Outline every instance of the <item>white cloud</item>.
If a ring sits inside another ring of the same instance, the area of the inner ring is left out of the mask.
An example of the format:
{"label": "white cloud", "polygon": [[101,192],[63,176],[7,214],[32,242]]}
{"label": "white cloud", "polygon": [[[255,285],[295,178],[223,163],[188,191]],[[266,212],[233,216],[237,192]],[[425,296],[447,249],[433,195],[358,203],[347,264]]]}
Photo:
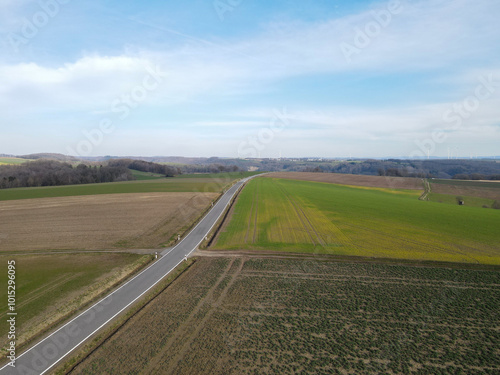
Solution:
{"label": "white cloud", "polygon": [[25,63],[12,66],[0,66],[0,101],[4,107],[20,111],[33,111],[42,110],[48,107],[55,108],[56,111],[76,111],[91,108],[100,108],[107,105],[116,96],[128,90],[141,83],[148,66],[155,66],[149,61],[138,57],[118,56],[109,57],[105,56],[87,56],[73,63],[67,63],[55,68],[44,67],[34,63]]}
{"label": "white cloud", "polygon": [[[108,113],[111,102],[141,84],[148,67],[159,66],[169,77],[148,100],[146,105],[161,107],[197,100],[211,101],[214,97],[228,97],[268,90],[275,82],[308,75],[340,75],[347,73],[391,75],[395,70],[410,75],[429,70],[449,68],[446,79],[456,85],[458,99],[467,93],[479,75],[488,72],[499,73],[497,44],[500,34],[497,18],[500,13],[500,3],[496,0],[429,0],[403,3],[402,9],[359,54],[353,55],[351,63],[346,60],[340,47],[343,42],[353,43],[357,28],[364,29],[373,19],[372,9],[383,10],[387,2],[378,2],[375,7],[362,13],[314,24],[300,22],[270,25],[262,34],[242,40],[206,42],[189,38],[181,48],[134,51],[127,49],[120,55],[90,54],[71,62],[50,65],[34,62],[23,62],[15,64],[0,64],[0,109],[23,116],[46,112],[74,114],[83,111],[94,114]],[[445,99],[432,105],[399,105],[395,103],[387,103],[391,110],[371,110],[355,105],[351,108],[326,107],[297,113],[296,125],[282,136],[292,141],[293,137],[337,138],[372,140],[376,139],[397,140],[414,139],[442,123],[442,114],[452,103]],[[267,124],[271,115],[269,109],[263,109],[253,117],[242,108],[234,117],[194,121],[191,127],[253,129]],[[490,136],[497,135],[499,113],[498,99],[487,100],[470,121],[464,123],[462,132],[487,131]],[[294,95],[301,96],[300,89]]]}
{"label": "white cloud", "polygon": [[[6,102],[23,100],[11,94],[19,91],[24,95],[26,90],[40,95],[40,103],[44,102],[47,92],[64,106],[67,97],[80,96],[82,105],[100,105],[99,101],[135,84],[147,65],[159,64],[170,73],[167,97],[183,97],[188,98],[213,90],[222,95],[245,92],[245,88],[306,74],[328,73],[333,74],[348,71],[368,71],[389,73],[398,70],[416,71],[446,66],[472,54],[488,56],[496,52],[491,50],[496,41],[500,40],[500,27],[494,25],[500,10],[500,2],[487,0],[473,0],[449,1],[432,0],[413,3],[404,2],[401,13],[394,15],[390,24],[364,49],[359,54],[352,57],[353,63],[346,62],[340,48],[341,42],[352,42],[356,34],[356,28],[362,28],[374,18],[371,11],[318,24],[295,23],[279,28],[275,26],[261,36],[229,44],[221,43],[219,47],[189,40],[186,46],[177,50],[147,52],[117,56],[86,56],[72,63],[65,63],[58,67],[44,67],[34,63],[0,66],[0,84],[4,95],[1,101]],[[383,1],[378,8],[382,9],[387,5]],[[484,33],[486,25],[490,33]]]}

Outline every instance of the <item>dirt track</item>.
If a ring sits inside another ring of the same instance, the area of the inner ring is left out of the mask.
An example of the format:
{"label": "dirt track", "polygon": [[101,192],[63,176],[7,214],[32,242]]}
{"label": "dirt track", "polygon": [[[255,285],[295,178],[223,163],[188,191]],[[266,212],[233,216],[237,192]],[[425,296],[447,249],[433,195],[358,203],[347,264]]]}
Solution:
{"label": "dirt track", "polygon": [[266,177],[290,179],[339,184],[348,185],[385,188],[394,189],[424,190],[422,180],[418,178],[396,177],[375,176],[329,173],[290,172],[276,172],[266,175]]}

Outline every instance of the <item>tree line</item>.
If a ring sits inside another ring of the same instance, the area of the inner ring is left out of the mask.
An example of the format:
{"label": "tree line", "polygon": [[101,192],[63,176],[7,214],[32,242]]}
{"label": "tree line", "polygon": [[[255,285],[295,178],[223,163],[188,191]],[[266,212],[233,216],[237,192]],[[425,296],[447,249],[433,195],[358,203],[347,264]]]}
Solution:
{"label": "tree line", "polygon": [[117,167],[122,167],[132,169],[139,171],[151,173],[162,174],[166,177],[173,177],[182,173],[182,171],[177,167],[140,160],[128,159],[113,159],[108,161],[108,166]]}
{"label": "tree line", "polygon": [[60,162],[53,160],[38,160],[18,165],[4,165],[0,166],[0,189],[23,187],[56,186],[61,185],[84,184],[121,181],[133,180],[134,178],[129,169],[124,167],[107,165],[91,166],[80,164],[75,167],[68,163]]}
{"label": "tree line", "polygon": [[219,163],[203,164],[195,164],[183,165],[179,167],[141,160],[131,159],[112,159],[108,161],[108,165],[113,166],[119,166],[144,172],[162,174],[168,177],[172,177],[183,174],[202,173],[213,173],[236,172],[242,170],[236,165],[224,165]]}
{"label": "tree line", "polygon": [[132,169],[144,172],[162,174],[169,178],[184,173],[212,173],[235,172],[240,170],[236,165],[226,166],[218,164],[202,165],[187,165],[182,168],[140,160],[126,159],[110,159],[106,165],[93,165],[81,164],[74,166],[69,163],[54,160],[41,159],[18,165],[0,165],[0,189],[24,187],[54,186],[63,185],[85,184],[136,180],[130,171]]}
{"label": "tree line", "polygon": [[214,173],[237,172],[242,170],[236,165],[209,164],[210,165],[184,165],[182,168],[183,173],[189,174],[192,173]]}
{"label": "tree line", "polygon": [[259,170],[278,171],[299,171],[333,173],[339,173],[388,176],[405,177],[456,179],[467,179],[500,180],[500,163],[492,160],[412,160],[391,159],[383,160],[367,159],[365,160],[331,161],[279,160],[262,160]]}
{"label": "tree line", "polygon": [[477,173],[474,173],[470,174],[457,174],[452,177],[453,179],[468,180],[500,180],[500,174],[492,175],[486,175]]}

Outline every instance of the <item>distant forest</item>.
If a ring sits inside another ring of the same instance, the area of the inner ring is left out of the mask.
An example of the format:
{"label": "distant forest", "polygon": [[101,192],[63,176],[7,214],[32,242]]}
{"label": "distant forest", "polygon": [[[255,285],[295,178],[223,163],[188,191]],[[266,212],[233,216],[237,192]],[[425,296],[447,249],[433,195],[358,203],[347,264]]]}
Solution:
{"label": "distant forest", "polygon": [[[180,167],[183,173],[214,173],[216,168],[223,166],[227,168],[237,168],[244,171],[300,171],[334,173],[343,173],[369,175],[405,176],[450,179],[500,179],[500,160],[490,159],[422,159],[418,160],[398,159],[360,159],[340,160],[321,158],[256,158],[252,159],[236,158],[226,158],[212,157],[208,158],[196,157],[181,157],[167,156],[146,157],[134,156],[127,159],[140,160],[157,163],[174,163]],[[107,162],[120,157],[103,156],[101,157],[87,157],[82,159],[94,162]],[[48,154],[23,155],[26,158],[44,157]],[[69,158],[64,155],[55,155],[61,158]]]}
{"label": "distant forest", "polygon": [[110,182],[132,180],[134,179],[129,169],[124,167],[110,166],[89,166],[84,164],[80,164],[74,167],[70,164],[52,160],[38,160],[19,165],[4,165],[0,166],[0,189],[8,188],[49,186]]}
{"label": "distant forest", "polygon": [[218,173],[239,171],[238,167],[233,165],[227,166],[213,164],[207,165],[188,165],[181,168],[167,165],[139,160],[127,159],[112,159],[102,165],[95,165],[79,164],[75,166],[69,163],[55,160],[40,159],[17,165],[0,165],[0,189],[23,187],[53,186],[97,183],[136,180],[132,174],[131,169],[139,171],[160,174],[166,177],[172,177],[185,173]]}
{"label": "distant forest", "polygon": [[272,171],[294,171],[355,174],[366,175],[382,175],[426,178],[459,179],[500,179],[500,160],[464,159],[441,159],[419,160],[395,159],[364,159],[342,160],[305,158],[287,159],[268,158],[254,159],[226,158],[192,158],[170,157],[152,157],[142,159],[150,161],[174,162],[184,164],[181,168],[184,173],[199,173],[205,171],[203,167],[209,167],[213,173],[215,169],[211,166],[223,166],[243,170]]}
{"label": "distant forest", "polygon": [[242,171],[239,167],[235,165],[227,165],[227,166],[219,164],[210,164],[206,165],[186,165],[182,166],[182,171],[187,174],[200,173],[216,173],[235,172]]}
{"label": "distant forest", "polygon": [[127,159],[113,159],[108,162],[108,166],[113,167],[119,167],[133,169],[139,171],[159,174],[163,174],[167,177],[173,177],[182,173],[179,168],[161,164],[139,160]]}
{"label": "distant forest", "polygon": [[500,163],[492,160],[402,160],[398,159],[380,160],[375,160],[325,161],[291,160],[263,159],[258,170],[275,171],[298,171],[332,173],[342,173],[366,175],[375,175],[409,177],[451,179],[500,180]]}
{"label": "distant forest", "polygon": [[[162,164],[150,160],[110,158],[99,161],[90,161],[74,166],[75,161],[70,162],[42,159],[48,156],[44,154],[37,160],[18,165],[0,165],[0,189],[19,187],[48,186],[135,180],[130,170],[161,174],[169,178],[181,174],[200,173],[217,173],[253,170],[260,171],[294,171],[372,175],[430,178],[477,180],[500,180],[500,163],[496,160],[467,160],[463,159],[441,160],[404,160],[398,159],[378,160],[372,159],[343,161],[323,159],[258,159],[194,158],[187,164],[181,164],[177,166]],[[67,156],[55,154],[61,160]],[[189,162],[187,158],[180,159],[179,161]],[[39,155],[27,155],[34,158]]]}
{"label": "distant forest", "polygon": [[239,167],[235,165],[210,164],[206,165],[183,165],[179,167],[162,164],[140,160],[128,159],[111,159],[108,163],[109,166],[120,166],[140,171],[161,174],[165,175],[167,177],[171,177],[182,174],[205,173],[215,173],[234,172],[241,171]]}

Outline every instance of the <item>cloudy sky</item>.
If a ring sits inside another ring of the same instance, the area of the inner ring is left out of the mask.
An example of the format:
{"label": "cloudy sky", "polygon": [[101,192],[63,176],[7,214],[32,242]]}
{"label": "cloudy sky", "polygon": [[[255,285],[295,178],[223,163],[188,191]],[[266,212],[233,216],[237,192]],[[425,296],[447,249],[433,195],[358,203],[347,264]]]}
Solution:
{"label": "cloudy sky", "polygon": [[500,2],[496,0],[398,0],[384,1],[346,0],[194,0],[172,1],[90,0],[0,0],[0,153],[15,154],[50,152],[78,155],[137,155],[224,156],[301,157],[306,156],[335,157],[442,156],[499,155],[500,151]]}

